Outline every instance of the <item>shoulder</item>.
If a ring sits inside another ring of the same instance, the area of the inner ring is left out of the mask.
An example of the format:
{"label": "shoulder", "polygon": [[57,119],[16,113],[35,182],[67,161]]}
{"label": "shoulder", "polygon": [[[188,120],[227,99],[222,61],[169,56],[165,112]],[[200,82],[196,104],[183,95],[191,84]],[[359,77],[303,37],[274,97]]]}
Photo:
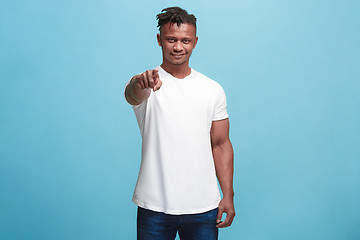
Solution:
{"label": "shoulder", "polygon": [[207,76],[193,69],[192,69],[195,78],[202,83],[205,84],[210,87],[218,91],[223,91],[223,90],[222,86],[218,82]]}

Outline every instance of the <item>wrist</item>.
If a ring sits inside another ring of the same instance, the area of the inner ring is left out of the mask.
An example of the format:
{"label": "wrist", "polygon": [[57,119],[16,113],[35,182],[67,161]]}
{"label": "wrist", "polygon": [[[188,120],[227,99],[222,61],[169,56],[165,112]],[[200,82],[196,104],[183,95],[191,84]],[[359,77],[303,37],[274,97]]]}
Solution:
{"label": "wrist", "polygon": [[224,193],[223,191],[223,198],[233,198],[234,196],[234,192],[232,191],[233,192],[228,192]]}

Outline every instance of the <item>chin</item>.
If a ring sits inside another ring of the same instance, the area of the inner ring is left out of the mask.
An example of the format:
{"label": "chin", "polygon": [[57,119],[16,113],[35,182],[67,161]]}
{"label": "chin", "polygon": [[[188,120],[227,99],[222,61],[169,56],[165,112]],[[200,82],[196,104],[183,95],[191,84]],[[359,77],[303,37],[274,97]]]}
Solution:
{"label": "chin", "polygon": [[185,62],[176,62],[171,64],[179,66],[185,64]]}
{"label": "chin", "polygon": [[181,65],[186,63],[187,61],[187,59],[178,59],[180,60],[175,60],[171,61],[172,64],[177,65]]}

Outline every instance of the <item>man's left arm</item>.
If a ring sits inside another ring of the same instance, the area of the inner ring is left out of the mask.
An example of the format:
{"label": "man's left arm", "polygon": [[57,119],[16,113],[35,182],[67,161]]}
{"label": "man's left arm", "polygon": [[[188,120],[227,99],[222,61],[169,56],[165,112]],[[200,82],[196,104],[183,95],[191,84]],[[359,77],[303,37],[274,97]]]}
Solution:
{"label": "man's left arm", "polygon": [[[232,145],[229,138],[229,119],[223,119],[225,120],[213,121],[210,133],[212,150],[215,166],[217,178],[218,178],[223,195],[223,197],[219,204],[218,214],[217,219],[217,227],[222,228],[230,226],[235,216],[234,202],[233,200],[234,196],[233,185],[233,171],[234,173],[233,150]],[[223,213],[226,213],[226,218],[222,223],[221,220]]]}

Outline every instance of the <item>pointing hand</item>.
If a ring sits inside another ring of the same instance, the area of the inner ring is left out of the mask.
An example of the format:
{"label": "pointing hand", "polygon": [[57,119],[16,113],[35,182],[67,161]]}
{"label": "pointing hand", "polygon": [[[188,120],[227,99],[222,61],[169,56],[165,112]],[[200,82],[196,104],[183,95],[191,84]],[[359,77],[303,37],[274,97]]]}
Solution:
{"label": "pointing hand", "polygon": [[137,83],[140,88],[143,89],[149,89],[149,88],[153,89],[154,92],[160,89],[162,82],[159,78],[158,71],[157,69],[152,69],[154,70],[148,70],[143,73],[136,76]]}

